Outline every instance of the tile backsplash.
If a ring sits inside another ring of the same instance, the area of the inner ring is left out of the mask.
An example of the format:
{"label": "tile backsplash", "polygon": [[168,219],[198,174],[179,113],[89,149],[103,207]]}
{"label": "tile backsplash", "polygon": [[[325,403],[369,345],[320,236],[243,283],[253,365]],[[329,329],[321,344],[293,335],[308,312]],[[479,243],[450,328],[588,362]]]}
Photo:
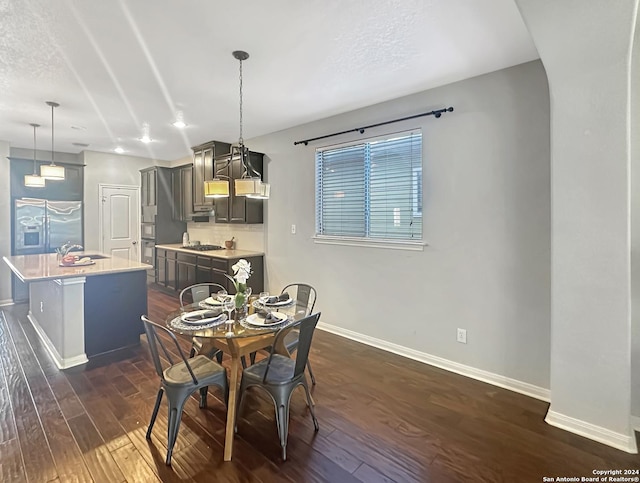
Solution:
{"label": "tile backsplash", "polygon": [[264,224],[249,225],[217,224],[213,222],[208,223],[187,223],[187,229],[191,241],[199,241],[203,244],[224,245],[224,240],[230,240],[232,236],[235,237],[235,249],[248,250],[265,251],[264,230]]}

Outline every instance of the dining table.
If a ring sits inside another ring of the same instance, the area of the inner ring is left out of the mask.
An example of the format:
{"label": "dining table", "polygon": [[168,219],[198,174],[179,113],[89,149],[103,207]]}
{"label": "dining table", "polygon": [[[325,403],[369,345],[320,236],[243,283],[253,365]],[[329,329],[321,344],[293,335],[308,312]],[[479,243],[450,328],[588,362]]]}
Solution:
{"label": "dining table", "polygon": [[[298,305],[295,300],[283,301],[267,307],[257,299],[251,302],[248,316],[239,320],[227,319],[227,322],[214,321],[206,324],[183,323],[190,318],[188,314],[209,309],[214,314],[222,311],[222,307],[208,304],[204,301],[186,305],[168,314],[165,321],[167,327],[176,334],[190,338],[197,337],[204,343],[200,353],[206,353],[212,347],[230,355],[231,359],[229,374],[229,397],[228,401],[224,453],[224,461],[232,461],[233,444],[236,422],[236,409],[242,357],[273,345],[276,333],[281,329],[292,326],[296,321],[306,316],[306,306]],[[272,324],[254,325],[249,322],[256,319],[258,314],[254,310],[282,313],[283,322]],[[273,352],[291,357],[284,343],[284,337],[280,337]],[[227,318],[225,313],[221,319]]]}

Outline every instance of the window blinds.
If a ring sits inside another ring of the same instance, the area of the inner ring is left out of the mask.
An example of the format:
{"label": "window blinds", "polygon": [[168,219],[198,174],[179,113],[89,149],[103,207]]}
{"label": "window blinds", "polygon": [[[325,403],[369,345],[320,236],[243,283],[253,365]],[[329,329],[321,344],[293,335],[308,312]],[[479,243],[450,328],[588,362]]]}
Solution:
{"label": "window blinds", "polygon": [[316,235],[402,240],[420,240],[422,236],[422,138],[420,130],[407,133],[401,133],[382,139],[369,140],[359,144],[332,148],[316,150]]}

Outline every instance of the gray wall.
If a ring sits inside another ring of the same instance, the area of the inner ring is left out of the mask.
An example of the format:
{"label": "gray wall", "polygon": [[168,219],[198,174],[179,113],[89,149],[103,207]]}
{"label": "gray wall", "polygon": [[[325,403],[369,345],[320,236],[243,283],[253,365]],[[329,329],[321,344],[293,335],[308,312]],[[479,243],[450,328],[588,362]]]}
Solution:
{"label": "gray wall", "polygon": [[85,223],[85,249],[90,250],[99,250],[99,213],[100,209],[99,196],[99,184],[112,184],[140,186],[140,175],[139,170],[155,165],[164,166],[169,166],[168,162],[123,155],[86,151],[82,153],[85,166],[84,177]]}
{"label": "gray wall", "polygon": [[[251,140],[247,144],[253,150],[266,153],[267,175],[273,191],[266,210],[265,240],[268,286],[272,292],[291,282],[305,281],[319,289],[317,309],[322,311],[323,322],[548,389],[549,385],[550,335],[550,227],[549,96],[545,72],[539,60]],[[314,244],[314,153],[316,147],[418,127],[423,129],[423,162],[424,194],[423,223],[424,240],[430,244],[421,252]],[[456,111],[439,119],[428,117],[369,130],[363,135],[345,135],[305,146],[293,146],[293,141],[410,115],[453,104]],[[468,330],[468,343],[464,345],[456,342],[456,327]],[[297,224],[297,235],[290,233],[290,224]]]}
{"label": "gray wall", "polygon": [[551,104],[552,296],[551,406],[546,421],[630,451],[636,450],[635,436],[630,428],[631,392],[631,218],[630,91],[638,88],[630,82],[630,54],[639,0],[621,2],[577,2],[573,0],[517,0],[518,5],[548,74]]}
{"label": "gray wall", "polygon": [[[10,256],[11,254],[10,189],[10,163],[7,158],[10,154],[10,143],[5,141],[0,141],[0,173],[5,173],[0,178],[0,256]],[[4,303],[8,303],[12,301],[11,292],[11,271],[4,262],[0,260],[0,304]]]}
{"label": "gray wall", "polygon": [[640,25],[636,24],[632,54],[631,85],[637,87],[631,91],[631,224],[631,266],[632,330],[631,369],[632,390],[631,413],[638,419],[635,426],[636,430],[640,430],[640,89],[636,86],[640,86]]}

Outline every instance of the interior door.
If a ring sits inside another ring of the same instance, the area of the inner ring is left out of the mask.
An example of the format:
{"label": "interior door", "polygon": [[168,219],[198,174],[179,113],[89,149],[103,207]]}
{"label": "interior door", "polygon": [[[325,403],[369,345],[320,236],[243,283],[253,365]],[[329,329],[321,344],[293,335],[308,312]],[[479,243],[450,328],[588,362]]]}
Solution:
{"label": "interior door", "polygon": [[101,251],[114,257],[126,258],[133,261],[138,261],[142,258],[139,250],[140,228],[140,214],[139,205],[140,189],[136,186],[116,186],[100,185],[100,196],[102,208],[101,212],[102,226]]}

